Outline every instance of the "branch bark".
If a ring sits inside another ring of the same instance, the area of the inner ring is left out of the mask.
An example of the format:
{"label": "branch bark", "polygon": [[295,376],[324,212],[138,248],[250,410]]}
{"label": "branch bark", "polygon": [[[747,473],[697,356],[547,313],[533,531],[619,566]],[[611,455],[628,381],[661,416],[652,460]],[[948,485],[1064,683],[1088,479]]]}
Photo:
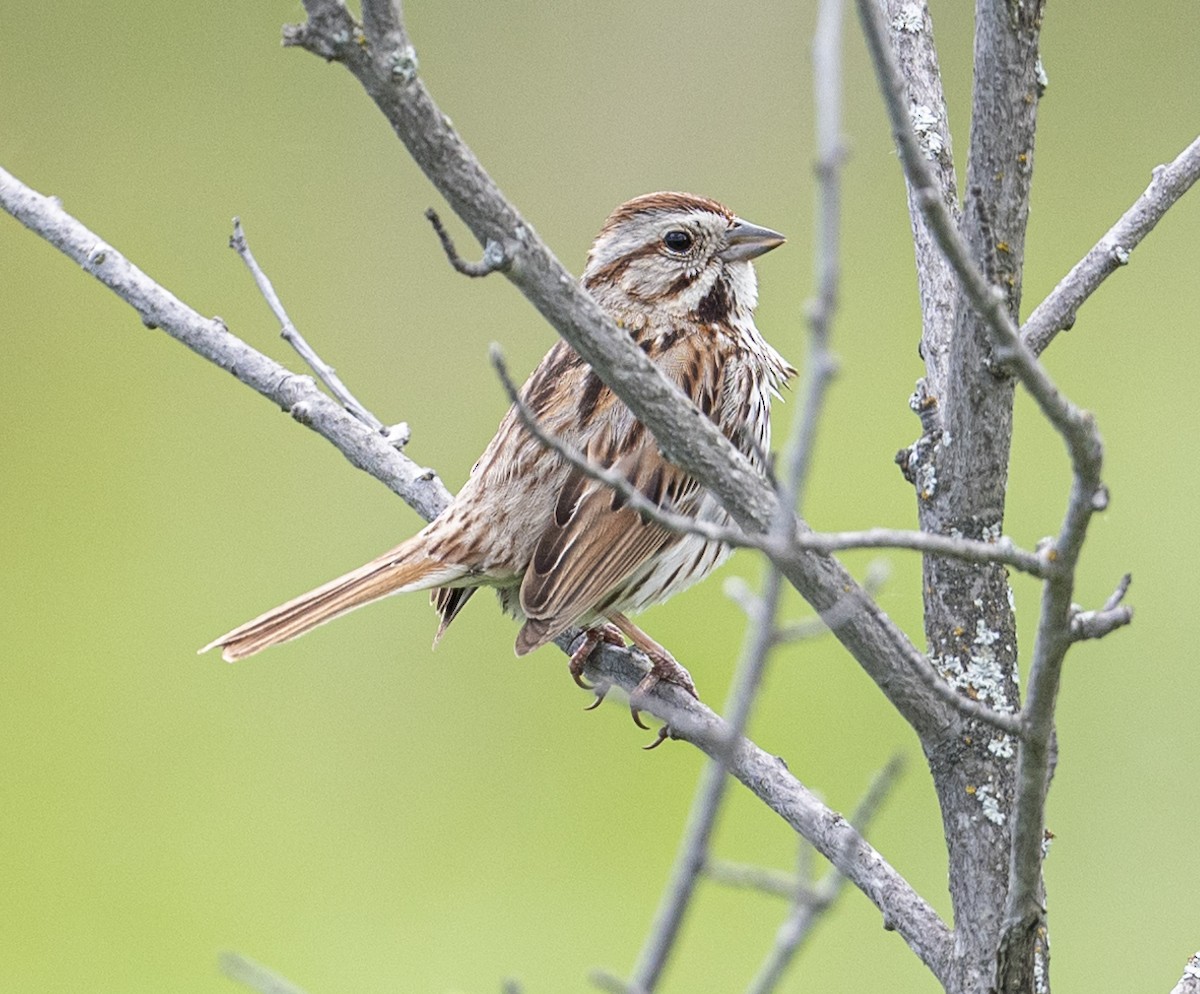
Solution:
{"label": "branch bark", "polygon": [[[1014,318],[1018,308],[1038,93],[1036,71],[1041,2],[1015,6],[999,0],[977,0],[975,70],[967,207],[959,220],[948,210],[903,96],[903,86],[875,8],[869,0],[859,0],[859,10],[890,116],[910,192],[956,281],[955,315],[940,395],[930,392],[928,383],[919,384],[916,402],[926,434],[911,451],[906,469],[912,479],[937,482],[917,488],[921,530],[981,537],[1001,531],[1011,436],[1013,381],[998,370],[997,347],[1007,356],[1016,341]],[[951,896],[955,911],[956,960],[952,990],[982,994],[992,988],[1010,872],[1008,815],[1016,789],[1012,752],[972,729],[960,739],[925,742],[949,848]],[[1017,640],[1006,575],[1000,566],[969,567],[940,557],[927,556],[924,575],[926,636],[939,669],[982,672],[987,678],[978,695],[995,710],[1012,711],[1017,697]],[[1023,361],[1020,373],[1036,396],[1057,409],[1039,372]]]}

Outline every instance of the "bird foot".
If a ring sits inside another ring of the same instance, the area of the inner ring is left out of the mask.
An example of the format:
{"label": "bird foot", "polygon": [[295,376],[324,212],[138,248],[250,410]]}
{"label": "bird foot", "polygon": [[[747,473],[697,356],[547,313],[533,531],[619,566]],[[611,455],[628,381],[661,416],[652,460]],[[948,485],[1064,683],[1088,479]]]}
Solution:
{"label": "bird foot", "polygon": [[[591,685],[583,679],[582,674],[595,649],[602,643],[625,647],[625,640],[622,633],[628,634],[635,644],[650,660],[650,668],[629,697],[630,713],[635,724],[646,731],[651,730],[641,719],[641,709],[639,705],[660,681],[675,684],[699,701],[699,696],[689,672],[664,648],[631,623],[622,615],[616,615],[613,622],[585,630],[578,645],[571,654],[568,668],[574,680],[581,688],[595,692],[595,700],[584,710],[593,710],[601,704],[611,688],[611,684]],[[669,724],[664,724],[658,731],[655,740],[644,748],[648,750],[656,748],[671,735]]]}
{"label": "bird foot", "polygon": [[[643,678],[630,696],[630,708],[634,722],[643,729],[650,730],[641,720],[639,703],[660,682],[672,683],[680,687],[698,701],[698,693],[689,672],[664,649],[657,645],[650,649],[642,648],[651,662],[650,671]],[[669,725],[664,725],[659,731],[658,738],[648,748],[656,748],[670,733]]]}
{"label": "bird foot", "polygon": [[609,690],[608,684],[598,688],[586,682],[582,677],[583,671],[596,648],[601,644],[608,644],[624,647],[625,641],[619,630],[613,625],[607,624],[599,628],[586,629],[579,644],[570,656],[568,667],[573,679],[580,688],[596,692],[596,700],[584,710],[591,710],[599,706]]}

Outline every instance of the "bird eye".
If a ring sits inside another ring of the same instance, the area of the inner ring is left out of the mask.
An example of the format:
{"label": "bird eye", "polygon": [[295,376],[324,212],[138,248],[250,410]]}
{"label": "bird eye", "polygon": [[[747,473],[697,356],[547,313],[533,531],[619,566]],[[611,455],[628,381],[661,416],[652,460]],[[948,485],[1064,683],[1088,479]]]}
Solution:
{"label": "bird eye", "polygon": [[663,238],[663,243],[670,251],[678,253],[686,252],[693,245],[693,239],[692,235],[683,230],[674,229],[666,232]]}

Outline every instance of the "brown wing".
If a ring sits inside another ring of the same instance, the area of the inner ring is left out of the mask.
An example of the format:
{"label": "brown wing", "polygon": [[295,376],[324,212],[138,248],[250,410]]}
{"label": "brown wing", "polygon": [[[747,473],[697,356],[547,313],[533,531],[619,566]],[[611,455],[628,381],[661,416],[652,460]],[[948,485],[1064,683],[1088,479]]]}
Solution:
{"label": "brown wing", "polygon": [[[521,608],[527,620],[518,637],[516,647],[521,655],[551,640],[588,612],[613,606],[605,603],[649,558],[676,537],[660,525],[647,521],[610,488],[575,470],[562,490],[551,522],[540,538],[520,589]],[[587,453],[593,461],[612,465],[656,505],[685,506],[700,491],[697,485],[679,469],[665,461],[651,437],[632,421],[630,434],[641,441],[633,447],[608,445],[608,450],[623,453],[615,462],[597,458],[595,451]]]}

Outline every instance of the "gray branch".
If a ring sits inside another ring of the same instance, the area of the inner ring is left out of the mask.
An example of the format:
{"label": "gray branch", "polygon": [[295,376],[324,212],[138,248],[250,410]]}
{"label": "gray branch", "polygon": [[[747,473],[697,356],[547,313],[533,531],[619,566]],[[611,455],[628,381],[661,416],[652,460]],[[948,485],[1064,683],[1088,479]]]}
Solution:
{"label": "gray branch", "polygon": [[431,207],[425,213],[439,239],[450,264],[459,273],[475,279],[506,269],[511,261],[500,243],[493,241],[487,242],[482,259],[477,262],[468,262],[459,255],[451,237],[436,212]]}
{"label": "gray branch", "polygon": [[255,282],[281,326],[281,336],[304,360],[330,392],[350,413],[374,430],[388,436],[388,430],[348,389],[332,367],[325,363],[298,330],[288,315],[269,278],[258,263],[250,248],[239,218],[233,219],[233,233],[230,239],[230,247],[235,250],[249,270]]}
{"label": "gray branch", "polygon": [[1200,177],[1200,136],[1168,164],[1156,167],[1150,184],[1140,197],[1034,310],[1021,328],[1021,339],[1035,355],[1040,354],[1061,331],[1069,330],[1074,324],[1078,310],[1109,275],[1128,263],[1133,250],[1152,230],[1167,211]]}
{"label": "gray branch", "polygon": [[[672,684],[660,684],[650,696],[650,711],[670,724],[672,738],[685,739],[720,761],[732,776],[750,789],[866,895],[882,911],[884,928],[895,929],[943,985],[947,984],[954,941],[948,929],[928,905],[846,819],[826,807],[788,771],[782,759],[769,755],[745,738],[730,739],[730,724]],[[627,692],[636,687],[644,672],[627,654],[604,645],[587,668],[584,675],[597,682],[615,684]],[[629,989],[644,989],[635,978]]]}
{"label": "gray branch", "polygon": [[221,954],[218,961],[222,971],[226,976],[260,994],[305,994],[302,989],[287,979],[261,964],[239,953],[228,952]]}
{"label": "gray branch", "polygon": [[[809,315],[813,358],[803,404],[797,409],[796,422],[784,461],[784,480],[767,536],[773,543],[785,541],[796,533],[794,521],[799,498],[804,488],[811,450],[826,391],[834,366],[828,351],[828,340],[837,298],[839,267],[841,132],[841,0],[821,0],[813,45],[819,186],[818,214],[821,219],[816,250],[817,300]],[[731,769],[728,755],[715,755],[706,766],[698,784],[670,880],[632,974],[632,986],[650,993],[656,988],[676,939],[709,851],[710,842]],[[767,568],[761,596],[745,605],[750,623],[726,709],[730,725],[728,742],[742,735],[754,705],[771,650],[778,644],[775,631],[783,578],[778,563],[772,559]]]}
{"label": "gray branch", "polygon": [[923,159],[901,93],[895,67],[870,0],[859,0],[859,8],[883,89],[904,168],[941,250],[949,261],[964,292],[991,336],[994,358],[1012,370],[1065,442],[1074,472],[1069,503],[1052,552],[1055,566],[1044,584],[1041,611],[1033,653],[1028,699],[1021,713],[1022,735],[1019,745],[1015,803],[1012,819],[1008,893],[997,957],[999,991],[1025,991],[1032,982],[1039,948],[1045,954],[1041,884],[1041,866],[1045,797],[1050,775],[1054,708],[1065,653],[1073,640],[1071,602],[1076,567],[1091,515],[1107,506],[1107,495],[1100,478],[1102,447],[1093,419],[1062,396],[1032,352],[1023,343],[1011,315],[1006,295],[990,286],[971,258],[970,250],[938,196],[935,183]]}
{"label": "gray branch", "polygon": [[[810,881],[797,874],[750,864],[744,864],[709,857],[702,868],[703,875],[713,882],[735,889],[746,889],[792,901],[813,901],[817,899]],[[851,819],[851,823],[862,828],[856,820]]]}
{"label": "gray branch", "polygon": [[353,465],[381,481],[427,520],[433,518],[448,504],[451,497],[436,475],[400,453],[385,437],[346,412],[340,404],[322,393],[310,377],[296,374],[230,334],[222,320],[202,316],[158,284],[63,209],[56,199],[40,195],[0,168],[0,206],[37,235],[49,242],[134,308],[145,325],[161,329],[199,355],[228,372],[336,446]]}
{"label": "gray branch", "polygon": [[[845,878],[835,869],[830,869],[815,886],[799,886],[793,893],[792,911],[778,929],[775,942],[754,979],[747,989],[747,994],[768,994],[776,988],[788,966],[812,934],[816,926],[838,898],[845,884]],[[851,817],[851,823],[865,836],[876,812],[886,798],[903,769],[903,759],[897,755],[876,775]]]}
{"label": "gray branch", "polygon": [[[957,217],[958,199],[950,129],[931,17],[926,0],[879,0],[879,6],[885,15],[890,42],[900,70],[907,104],[921,119],[923,149],[944,205]],[[913,187],[909,183],[907,189],[923,327],[921,346],[930,393],[939,397],[947,384],[949,345],[953,332],[957,287],[953,271],[938,249],[920,209]]]}
{"label": "gray branch", "polygon": [[1070,624],[1072,639],[1078,641],[1102,638],[1119,628],[1131,624],[1133,617],[1133,609],[1122,604],[1132,579],[1130,574],[1125,573],[1114,592],[1099,610],[1085,611],[1072,604]]}

